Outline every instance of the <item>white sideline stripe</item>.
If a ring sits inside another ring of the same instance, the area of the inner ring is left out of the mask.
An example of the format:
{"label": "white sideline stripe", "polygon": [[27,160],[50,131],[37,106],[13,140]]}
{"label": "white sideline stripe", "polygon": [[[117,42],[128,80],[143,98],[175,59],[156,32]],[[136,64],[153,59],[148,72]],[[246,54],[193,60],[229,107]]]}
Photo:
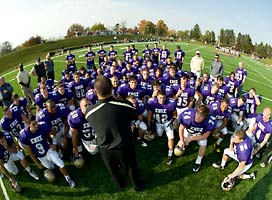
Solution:
{"label": "white sideline stripe", "polygon": [[5,197],[5,200],[10,200],[6,190],[6,188],[3,182],[2,177],[0,177],[0,182],[4,197]]}

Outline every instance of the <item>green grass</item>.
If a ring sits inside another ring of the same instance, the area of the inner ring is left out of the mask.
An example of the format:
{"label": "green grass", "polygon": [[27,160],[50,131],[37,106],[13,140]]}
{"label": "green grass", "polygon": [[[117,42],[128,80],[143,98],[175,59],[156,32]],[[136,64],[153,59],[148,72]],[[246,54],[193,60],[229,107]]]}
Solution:
{"label": "green grass", "polygon": [[[216,153],[213,146],[214,140],[209,138],[207,153],[204,159],[200,170],[197,174],[192,172],[192,167],[197,155],[198,147],[196,143],[192,143],[186,151],[185,155],[175,159],[171,166],[166,166],[167,146],[167,138],[164,136],[148,144],[148,147],[137,146],[137,158],[141,172],[147,184],[146,188],[143,192],[137,193],[129,186],[122,190],[118,190],[114,185],[99,155],[93,156],[87,161],[86,166],[82,169],[76,169],[68,163],[68,169],[71,175],[75,180],[77,185],[76,189],[70,189],[62,176],[58,172],[58,177],[56,182],[52,184],[46,183],[43,179],[37,182],[31,178],[21,169],[17,179],[21,182],[24,187],[24,192],[20,195],[11,191],[6,178],[4,181],[11,199],[54,199],[58,200],[63,199],[131,199],[218,199],[252,199],[256,200],[268,199],[272,199],[272,175],[269,167],[263,169],[259,167],[259,161],[255,160],[254,164],[249,172],[257,171],[257,176],[256,180],[245,180],[240,182],[229,192],[223,192],[220,187],[220,183],[224,177],[233,171],[238,164],[234,161],[229,162],[225,170],[216,170],[211,167],[212,163],[221,159],[221,154]],[[239,61],[243,61],[248,72],[248,78],[243,89],[246,90],[254,86],[258,94],[263,96],[272,100],[271,87],[272,70],[259,63],[244,56],[240,58],[223,55],[220,55],[225,67],[225,75],[236,69]],[[193,43],[188,44],[180,43],[186,54],[184,69],[189,69],[189,64],[191,57],[195,55],[195,50],[200,50],[205,60],[205,71],[208,71],[215,52],[214,47]],[[65,65],[64,56],[54,58],[57,78],[60,78],[60,73]],[[86,49],[73,50],[77,58],[77,66],[84,65],[84,57],[79,57],[85,54]],[[21,91],[15,79],[14,78],[18,71],[6,75],[6,80],[11,82],[16,91]],[[266,106],[271,106],[271,100],[263,99],[262,104],[258,109],[259,113]],[[167,43],[167,47],[171,52],[171,57],[177,43]],[[125,44],[115,47],[120,56],[124,50]],[[135,46],[141,51],[144,47],[145,43],[139,43]],[[32,77],[32,86],[35,87],[36,82],[36,78]],[[224,147],[228,146],[228,137],[223,143]],[[25,68],[30,71],[33,65],[30,65]],[[0,193],[0,199],[4,198],[2,193]],[[37,166],[32,167],[38,172]],[[109,50],[108,45],[105,50]],[[27,61],[31,64],[31,59]],[[174,140],[178,140],[178,135]]]}

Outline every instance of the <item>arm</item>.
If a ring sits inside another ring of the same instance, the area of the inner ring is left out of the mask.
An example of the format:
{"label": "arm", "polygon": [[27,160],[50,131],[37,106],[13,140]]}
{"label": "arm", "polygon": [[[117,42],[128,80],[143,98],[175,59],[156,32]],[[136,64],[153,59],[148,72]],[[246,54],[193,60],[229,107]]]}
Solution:
{"label": "arm", "polygon": [[73,151],[74,156],[78,156],[78,133],[77,129],[71,128],[72,136]]}
{"label": "arm", "polygon": [[264,147],[269,140],[271,134],[268,133],[266,134],[264,139],[256,149],[254,149],[253,154],[254,155],[261,150],[262,147],[263,149],[263,145]]}
{"label": "arm", "polygon": [[5,168],[3,160],[1,158],[0,163],[0,167],[3,173],[9,180],[10,181],[14,184],[16,184],[16,181],[14,177],[10,175],[6,168]]}
{"label": "arm", "polygon": [[39,169],[43,169],[43,165],[41,164],[33,153],[30,146],[28,145],[23,145],[26,150],[34,163],[36,164]]}
{"label": "arm", "polygon": [[183,148],[184,146],[185,148],[184,134],[184,132],[185,126],[181,124],[179,126],[179,139],[180,139],[178,143],[178,146]]}
{"label": "arm", "polygon": [[211,131],[209,131],[205,132],[205,133],[198,136],[190,136],[187,138],[185,140],[186,143],[190,143],[192,141],[197,141],[202,140],[208,138],[209,134],[210,136]]}
{"label": "arm", "polygon": [[153,114],[153,112],[152,111],[148,109],[147,122],[148,129],[150,129],[151,122]]}
{"label": "arm", "polygon": [[246,161],[242,161],[241,163],[240,161],[238,166],[234,171],[234,172],[231,173],[233,174],[229,174],[228,177],[230,178],[234,178],[238,176],[238,175],[244,168]]}

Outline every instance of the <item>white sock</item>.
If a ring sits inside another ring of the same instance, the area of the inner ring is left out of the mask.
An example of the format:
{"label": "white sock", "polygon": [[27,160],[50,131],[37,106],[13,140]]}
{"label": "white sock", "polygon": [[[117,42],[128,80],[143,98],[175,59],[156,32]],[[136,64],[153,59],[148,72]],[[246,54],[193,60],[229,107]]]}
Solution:
{"label": "white sock", "polygon": [[201,164],[201,163],[203,156],[199,156],[199,154],[195,162],[197,164]]}
{"label": "white sock", "polygon": [[221,164],[222,167],[225,167],[226,161],[222,159]]}
{"label": "white sock", "polygon": [[217,141],[218,145],[219,144],[222,142],[223,138],[219,137]]}
{"label": "white sock", "polygon": [[169,149],[168,152],[168,156],[170,156],[170,158],[173,154],[173,150]]}
{"label": "white sock", "polygon": [[69,176],[69,175],[65,176],[64,176],[66,180],[67,182],[70,177]]}
{"label": "white sock", "polygon": [[29,166],[28,166],[24,169],[29,173],[31,170]]}

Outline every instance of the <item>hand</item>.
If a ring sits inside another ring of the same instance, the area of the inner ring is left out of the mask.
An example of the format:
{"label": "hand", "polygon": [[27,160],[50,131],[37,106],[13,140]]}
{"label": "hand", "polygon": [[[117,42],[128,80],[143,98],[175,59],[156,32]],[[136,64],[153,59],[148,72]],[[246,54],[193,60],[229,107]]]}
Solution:
{"label": "hand", "polygon": [[43,169],[43,165],[40,163],[38,163],[37,166],[39,169]]}
{"label": "hand", "polygon": [[65,149],[68,145],[68,142],[67,137],[63,137],[62,143],[62,147]]}
{"label": "hand", "polygon": [[257,148],[253,150],[253,155],[258,154],[256,153],[260,150]]}
{"label": "hand", "polygon": [[233,178],[237,177],[233,174],[229,174],[228,177],[229,178],[233,179]]}
{"label": "hand", "polygon": [[185,148],[185,144],[183,140],[179,140],[178,144],[177,145],[181,148]]}
{"label": "hand", "polygon": [[73,151],[74,157],[78,157],[79,153],[78,152],[78,148],[73,148]]}
{"label": "hand", "polygon": [[187,145],[192,141],[192,136],[188,136],[190,137],[185,138],[184,143],[185,141],[186,146]]}
{"label": "hand", "polygon": [[50,145],[50,147],[51,149],[56,151],[57,148],[55,144],[54,144]]}
{"label": "hand", "polygon": [[17,184],[17,182],[14,177],[10,177],[9,180],[12,184],[14,186],[18,185]]}

